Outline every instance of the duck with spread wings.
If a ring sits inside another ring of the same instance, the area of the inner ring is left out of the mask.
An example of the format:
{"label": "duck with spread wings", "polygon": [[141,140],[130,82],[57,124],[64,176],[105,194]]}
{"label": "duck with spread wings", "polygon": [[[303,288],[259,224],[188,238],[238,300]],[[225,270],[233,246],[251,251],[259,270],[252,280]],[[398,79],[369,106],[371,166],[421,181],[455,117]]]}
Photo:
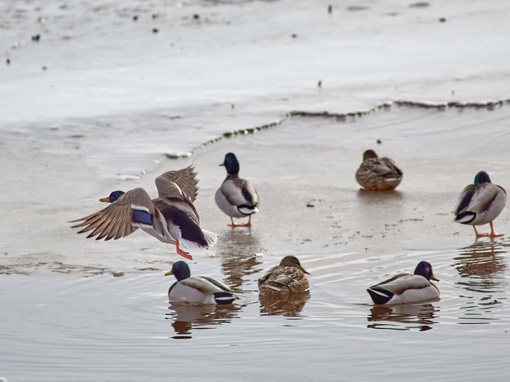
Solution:
{"label": "duck with spread wings", "polygon": [[179,170],[166,172],[156,178],[155,182],[158,192],[158,197],[152,200],[146,191],[142,188],[136,188],[126,192],[120,191],[114,191],[107,197],[100,199],[100,201],[112,203],[105,208],[85,217],[72,221],[72,223],[78,223],[71,228],[82,228],[78,233],[90,232],[87,238],[96,237],[96,240],[116,240],[129,235],[139,228],[153,236],[162,242],[175,245],[178,254],[188,259],[192,259],[191,255],[183,249],[206,249],[217,241],[216,234],[201,229],[199,216],[193,203],[196,198],[198,189],[196,175],[193,166]]}

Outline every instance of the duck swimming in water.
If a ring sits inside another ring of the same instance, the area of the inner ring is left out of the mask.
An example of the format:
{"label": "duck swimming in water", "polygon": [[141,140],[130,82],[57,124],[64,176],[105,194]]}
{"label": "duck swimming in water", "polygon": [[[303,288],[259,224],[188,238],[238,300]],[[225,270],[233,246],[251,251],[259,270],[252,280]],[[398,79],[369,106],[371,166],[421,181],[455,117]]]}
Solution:
{"label": "duck swimming in water", "polygon": [[191,276],[191,272],[187,263],[183,261],[177,261],[172,265],[172,270],[166,273],[165,276],[170,275],[174,275],[177,281],[169,288],[168,294],[170,302],[182,302],[196,304],[216,304],[218,305],[231,304],[236,298],[232,291],[225,285],[213,279],[206,276]]}
{"label": "duck swimming in water", "polygon": [[286,294],[296,292],[309,292],[309,283],[304,274],[311,274],[303,268],[299,260],[294,256],[285,256],[281,261],[279,265],[273,267],[258,280],[259,289],[261,294],[270,294],[274,295],[281,294]]}
{"label": "duck swimming in water", "polygon": [[421,261],[417,266],[413,274],[399,274],[391,278],[370,287],[367,291],[375,304],[396,304],[415,303],[432,300],[437,300],[440,295],[439,289],[430,280],[440,281],[434,276],[431,264],[425,261]]}

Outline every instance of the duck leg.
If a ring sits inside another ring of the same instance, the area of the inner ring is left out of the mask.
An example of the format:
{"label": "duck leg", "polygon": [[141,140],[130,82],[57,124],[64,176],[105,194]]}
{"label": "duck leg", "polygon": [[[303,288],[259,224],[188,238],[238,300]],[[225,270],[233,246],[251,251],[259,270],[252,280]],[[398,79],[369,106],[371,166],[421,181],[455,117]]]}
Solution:
{"label": "duck leg", "polygon": [[478,232],[475,225],[473,225],[474,231],[475,231],[476,239],[477,239],[481,237],[488,237],[491,235],[488,233],[482,233]]}
{"label": "duck leg", "polygon": [[238,227],[251,227],[251,215],[249,215],[249,218],[247,223],[242,224],[238,224],[234,223],[234,221],[232,217],[231,218],[231,224],[228,225],[233,228]]}
{"label": "duck leg", "polygon": [[185,258],[189,260],[191,260],[193,259],[189,252],[184,251],[179,245],[179,241],[177,239],[175,246],[176,244],[176,250],[178,254]]}
{"label": "duck leg", "polygon": [[505,234],[499,234],[494,232],[493,222],[492,221],[488,224],[490,224],[491,231],[490,236],[491,238],[503,236]]}
{"label": "duck leg", "polygon": [[488,223],[490,224],[491,232],[489,233],[479,233],[477,230],[475,225],[473,225],[474,230],[475,232],[476,238],[483,237],[489,237],[491,238],[503,236],[505,234],[499,234],[494,232],[494,229],[493,222]]}

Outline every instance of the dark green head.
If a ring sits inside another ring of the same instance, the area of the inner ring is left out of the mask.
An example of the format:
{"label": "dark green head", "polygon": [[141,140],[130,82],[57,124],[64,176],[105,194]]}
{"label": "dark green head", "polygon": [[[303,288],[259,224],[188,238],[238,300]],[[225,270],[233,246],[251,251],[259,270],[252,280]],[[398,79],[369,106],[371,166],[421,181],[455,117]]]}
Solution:
{"label": "dark green head", "polygon": [[111,194],[107,197],[103,198],[100,199],[101,202],[113,203],[121,197],[124,193],[123,191],[118,190],[110,193]]}
{"label": "dark green head", "polygon": [[239,173],[240,169],[240,165],[234,153],[227,153],[225,156],[224,162],[219,166],[225,166],[228,174],[231,175],[235,175]]}
{"label": "dark green head", "polygon": [[171,271],[167,272],[165,276],[173,274],[178,281],[180,281],[189,278],[191,275],[190,269],[188,265],[185,261],[178,261],[173,264]]}
{"label": "dark green head", "polygon": [[484,171],[481,171],[477,173],[474,180],[474,184],[487,183],[491,183],[491,180],[488,174]]}
{"label": "dark green head", "polygon": [[428,280],[432,280],[439,281],[434,275],[433,273],[431,264],[425,261],[421,261],[417,266],[414,272],[415,275],[420,275],[424,277]]}

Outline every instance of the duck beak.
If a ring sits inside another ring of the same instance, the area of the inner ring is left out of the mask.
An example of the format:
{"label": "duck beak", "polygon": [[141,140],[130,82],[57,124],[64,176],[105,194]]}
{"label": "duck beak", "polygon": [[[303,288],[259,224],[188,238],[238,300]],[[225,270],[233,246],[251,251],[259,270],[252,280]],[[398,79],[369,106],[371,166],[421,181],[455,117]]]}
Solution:
{"label": "duck beak", "polygon": [[109,197],[105,197],[98,200],[101,202],[109,203],[110,202]]}
{"label": "duck beak", "polygon": [[432,280],[439,282],[440,280],[433,275],[431,277]]}
{"label": "duck beak", "polygon": [[310,275],[310,273],[302,267],[300,267],[302,271],[306,274]]}
{"label": "duck beak", "polygon": [[224,166],[224,163],[220,163],[222,164],[219,164],[219,166]]}
{"label": "duck beak", "polygon": [[168,276],[173,275],[173,273],[171,269],[169,272],[168,270],[168,272],[164,274],[164,276]]}

